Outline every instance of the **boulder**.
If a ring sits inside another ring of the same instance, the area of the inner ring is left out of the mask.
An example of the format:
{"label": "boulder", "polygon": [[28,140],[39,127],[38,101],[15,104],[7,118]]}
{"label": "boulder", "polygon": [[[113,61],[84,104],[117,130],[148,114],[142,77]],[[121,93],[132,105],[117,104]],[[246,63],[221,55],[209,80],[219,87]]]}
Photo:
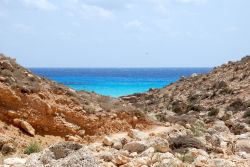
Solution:
{"label": "boulder", "polygon": [[125,156],[121,155],[118,155],[114,156],[114,158],[112,160],[113,163],[117,165],[123,165],[129,162],[129,158]]}
{"label": "boulder", "polygon": [[150,144],[155,150],[155,151],[159,152],[164,153],[168,152],[170,150],[168,141],[166,139],[158,137],[153,137],[155,138],[151,139]]}
{"label": "boulder", "polygon": [[35,129],[27,122],[22,120],[20,123],[20,127],[26,132],[32,136],[36,135],[35,134]]}
{"label": "boulder", "polygon": [[6,80],[6,78],[1,76],[0,77],[0,82],[5,82]]}
{"label": "boulder", "polygon": [[123,149],[126,150],[128,150],[130,152],[135,152],[140,153],[146,150],[147,148],[147,146],[142,142],[136,141],[132,141],[134,142],[130,142],[124,145]]}
{"label": "boulder", "polygon": [[20,158],[8,158],[4,160],[3,163],[4,166],[11,166],[15,167],[16,166],[20,166],[20,167],[24,165],[26,161],[26,159]]}
{"label": "boulder", "polygon": [[82,138],[81,137],[77,135],[73,136],[71,135],[67,135],[66,138],[67,142],[68,141],[78,142],[81,141]]}
{"label": "boulder", "polygon": [[12,153],[16,151],[16,149],[14,145],[15,144],[9,143],[3,145],[1,150],[2,154],[7,154]]}
{"label": "boulder", "polygon": [[50,147],[39,153],[30,155],[27,160],[25,164],[26,167],[43,167],[47,166],[60,167],[86,167],[90,166],[93,167],[97,167],[99,166],[97,161],[88,149],[87,149],[82,145],[77,143],[71,142],[61,142]]}
{"label": "boulder", "polygon": [[102,152],[99,156],[101,160],[102,159],[107,162],[111,161],[113,158],[113,153],[108,151],[104,151],[106,152]]}
{"label": "boulder", "polygon": [[0,61],[0,66],[2,69],[6,69],[12,71],[13,69],[13,67],[9,60],[2,60],[4,61]]}
{"label": "boulder", "polygon": [[111,146],[113,143],[113,142],[110,138],[106,136],[105,138],[104,136],[103,143],[103,144],[107,146]]}
{"label": "boulder", "polygon": [[35,134],[35,129],[31,126],[32,125],[27,122],[23,120],[19,119],[14,119],[13,121],[15,125],[20,127],[26,132],[32,136],[36,135]]}
{"label": "boulder", "polygon": [[243,152],[250,153],[250,139],[241,139],[243,140],[238,140],[236,143],[236,150],[240,152]]}
{"label": "boulder", "polygon": [[141,140],[145,140],[149,138],[149,135],[148,134],[136,129],[130,129],[128,133],[128,136],[134,139]]}
{"label": "boulder", "polygon": [[122,145],[121,141],[115,141],[112,147],[118,150],[122,149],[123,145]]}
{"label": "boulder", "polygon": [[1,149],[3,145],[8,143],[12,142],[12,139],[11,138],[6,136],[2,134],[0,134],[0,147]]}
{"label": "boulder", "polygon": [[216,167],[236,167],[236,165],[232,162],[228,160],[224,159],[222,159],[216,158],[218,159],[214,159],[214,163]]}

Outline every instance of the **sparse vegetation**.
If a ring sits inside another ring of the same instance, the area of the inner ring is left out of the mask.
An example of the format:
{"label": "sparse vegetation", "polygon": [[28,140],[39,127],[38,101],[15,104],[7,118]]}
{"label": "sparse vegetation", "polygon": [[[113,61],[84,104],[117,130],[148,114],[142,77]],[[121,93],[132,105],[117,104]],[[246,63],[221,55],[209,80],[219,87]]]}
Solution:
{"label": "sparse vegetation", "polygon": [[40,152],[42,150],[40,145],[41,144],[36,141],[32,141],[34,142],[31,142],[25,150],[24,153],[30,155],[30,154]]}
{"label": "sparse vegetation", "polygon": [[189,129],[193,132],[194,136],[198,137],[203,135],[206,130],[205,131],[205,126],[203,122],[199,120],[197,120],[192,126],[191,124],[191,129]]}
{"label": "sparse vegetation", "polygon": [[217,108],[211,108],[208,114],[208,116],[214,116],[218,115],[219,111],[219,109]]}

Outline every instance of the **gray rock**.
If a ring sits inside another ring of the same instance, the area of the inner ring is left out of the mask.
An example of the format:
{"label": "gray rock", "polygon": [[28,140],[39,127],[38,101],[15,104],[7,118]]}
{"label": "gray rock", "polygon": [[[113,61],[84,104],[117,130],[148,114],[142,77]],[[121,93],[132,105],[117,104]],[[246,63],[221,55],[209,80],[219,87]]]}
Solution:
{"label": "gray rock", "polygon": [[25,164],[26,167],[43,167],[47,166],[60,167],[89,167],[89,166],[93,167],[97,167],[98,163],[96,159],[92,155],[83,145],[77,143],[71,142],[62,142],[52,146],[40,153],[34,154],[28,157],[27,161]]}
{"label": "gray rock", "polygon": [[147,147],[143,142],[139,142],[135,141],[134,142],[130,142],[124,145],[123,149],[126,150],[128,150],[130,152],[135,152],[140,153],[146,150],[147,148]]}
{"label": "gray rock", "polygon": [[16,150],[15,146],[11,143],[6,143],[8,144],[4,144],[2,147],[1,152],[4,154],[8,154],[16,151]]}
{"label": "gray rock", "polygon": [[250,139],[244,139],[242,140],[238,140],[236,143],[236,150],[242,152],[250,153]]}

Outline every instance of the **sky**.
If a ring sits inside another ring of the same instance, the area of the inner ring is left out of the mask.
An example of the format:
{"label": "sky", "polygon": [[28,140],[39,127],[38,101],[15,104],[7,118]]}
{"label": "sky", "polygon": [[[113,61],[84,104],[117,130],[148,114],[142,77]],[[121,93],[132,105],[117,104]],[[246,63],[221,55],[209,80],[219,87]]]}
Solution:
{"label": "sky", "polygon": [[249,43],[250,37],[250,0],[0,0],[0,52],[17,59],[20,64],[27,67],[210,67],[217,66],[230,60],[237,60],[250,53],[250,47]]}

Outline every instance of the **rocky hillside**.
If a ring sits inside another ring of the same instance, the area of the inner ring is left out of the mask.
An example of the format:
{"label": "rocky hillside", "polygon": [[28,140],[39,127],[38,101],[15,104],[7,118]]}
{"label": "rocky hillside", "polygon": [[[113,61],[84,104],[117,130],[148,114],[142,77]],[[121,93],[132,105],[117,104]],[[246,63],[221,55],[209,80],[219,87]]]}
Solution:
{"label": "rocky hillside", "polygon": [[[250,56],[247,56],[236,62],[230,62],[214,69],[209,73],[200,75],[194,74],[188,78],[182,78],[178,81],[162,89],[153,89],[144,94],[136,94],[124,97],[121,98],[129,102],[138,108],[140,108],[150,113],[154,113],[159,120],[164,121],[176,121],[170,116],[172,112],[180,116],[183,115],[194,115],[201,114],[212,116],[219,115],[225,120],[229,119],[228,117],[235,115],[236,122],[249,124],[250,122]],[[241,133],[236,130],[235,133]],[[193,121],[193,118],[188,120]],[[242,131],[244,131],[243,127]]]}
{"label": "rocky hillside", "polygon": [[[119,99],[114,99],[87,92],[77,92],[48,80],[37,76],[16,64],[15,61],[2,55],[0,59],[0,93],[0,165],[2,158],[4,166],[9,167],[15,166],[38,167],[58,166],[63,167],[87,167],[91,166],[110,167],[249,167],[250,159],[250,57],[248,56],[237,62],[231,62],[214,69],[210,73],[203,75],[194,74],[188,78],[182,78],[178,81],[162,89],[151,89],[148,93],[130,95]],[[22,147],[22,143],[16,141],[29,139],[39,140],[44,150],[33,150],[34,145]],[[24,155],[24,148],[28,149],[31,155]],[[64,136],[68,140],[76,142],[64,142]],[[10,158],[3,157],[1,154],[9,156]],[[86,143],[86,139],[93,139]],[[58,135],[63,137],[56,137],[52,135]],[[51,134],[49,136],[43,134]]]}
{"label": "rocky hillside", "polygon": [[9,58],[1,54],[0,59],[0,120],[18,127],[28,134],[32,136],[36,134],[45,135],[53,135],[65,137],[71,136],[80,140],[84,137],[87,138],[94,135],[99,136],[109,133],[128,129],[134,127],[142,128],[147,124],[142,113],[137,109],[120,100],[102,96],[93,93],[83,92],[77,92],[64,86],[41,77],[37,76],[30,71],[17,64],[14,59]]}

